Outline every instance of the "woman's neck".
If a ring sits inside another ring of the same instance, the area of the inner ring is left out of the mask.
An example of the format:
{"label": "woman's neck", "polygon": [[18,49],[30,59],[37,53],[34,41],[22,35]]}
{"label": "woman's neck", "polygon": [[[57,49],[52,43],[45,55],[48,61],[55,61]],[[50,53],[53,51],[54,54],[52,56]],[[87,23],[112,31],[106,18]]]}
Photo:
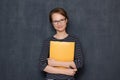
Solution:
{"label": "woman's neck", "polygon": [[58,39],[63,39],[67,37],[69,35],[65,32],[58,32],[53,36]]}

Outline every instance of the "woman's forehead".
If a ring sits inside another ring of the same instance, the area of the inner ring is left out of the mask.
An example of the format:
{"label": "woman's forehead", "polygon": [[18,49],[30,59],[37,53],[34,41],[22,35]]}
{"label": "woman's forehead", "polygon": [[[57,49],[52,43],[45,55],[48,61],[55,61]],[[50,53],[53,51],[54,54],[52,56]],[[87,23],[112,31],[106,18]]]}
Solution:
{"label": "woman's forehead", "polygon": [[53,21],[54,19],[56,19],[54,20],[59,19],[57,20],[65,18],[62,14],[58,13],[54,13],[52,16]]}

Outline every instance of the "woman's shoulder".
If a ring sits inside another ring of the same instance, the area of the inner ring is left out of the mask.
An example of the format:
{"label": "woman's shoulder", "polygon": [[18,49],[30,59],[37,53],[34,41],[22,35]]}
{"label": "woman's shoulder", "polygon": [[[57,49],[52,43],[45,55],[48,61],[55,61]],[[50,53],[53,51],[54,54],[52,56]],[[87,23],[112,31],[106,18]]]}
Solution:
{"label": "woman's shoulder", "polygon": [[79,40],[79,37],[77,35],[73,34],[69,34],[69,37],[75,40]]}
{"label": "woman's shoulder", "polygon": [[76,44],[79,45],[81,44],[80,39],[80,37],[74,34],[70,34],[70,36],[73,42],[74,40]]}

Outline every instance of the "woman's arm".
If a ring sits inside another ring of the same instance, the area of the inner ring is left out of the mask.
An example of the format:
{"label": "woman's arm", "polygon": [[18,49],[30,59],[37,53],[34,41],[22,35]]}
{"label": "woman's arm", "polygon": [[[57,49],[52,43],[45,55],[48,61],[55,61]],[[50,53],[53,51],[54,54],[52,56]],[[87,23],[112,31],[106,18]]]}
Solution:
{"label": "woman's arm", "polygon": [[44,70],[45,72],[55,74],[62,74],[67,75],[74,76],[75,72],[76,74],[76,69],[63,69],[57,68],[47,65]]}
{"label": "woman's arm", "polygon": [[83,56],[80,42],[78,38],[76,38],[75,53],[74,59],[74,63],[75,63],[77,69],[80,68],[84,67],[83,66]]}
{"label": "woman's arm", "polygon": [[48,65],[53,66],[61,66],[69,68],[76,69],[76,66],[74,62],[73,61],[69,62],[66,62],[56,61],[53,59],[48,58]]}

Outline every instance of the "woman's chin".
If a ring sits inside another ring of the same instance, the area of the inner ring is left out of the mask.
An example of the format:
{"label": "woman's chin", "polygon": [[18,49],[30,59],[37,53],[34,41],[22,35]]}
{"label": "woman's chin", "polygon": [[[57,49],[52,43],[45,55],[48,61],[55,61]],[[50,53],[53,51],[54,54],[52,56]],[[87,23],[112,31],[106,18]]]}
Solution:
{"label": "woman's chin", "polygon": [[62,29],[58,29],[57,31],[60,32],[64,32],[66,30]]}

